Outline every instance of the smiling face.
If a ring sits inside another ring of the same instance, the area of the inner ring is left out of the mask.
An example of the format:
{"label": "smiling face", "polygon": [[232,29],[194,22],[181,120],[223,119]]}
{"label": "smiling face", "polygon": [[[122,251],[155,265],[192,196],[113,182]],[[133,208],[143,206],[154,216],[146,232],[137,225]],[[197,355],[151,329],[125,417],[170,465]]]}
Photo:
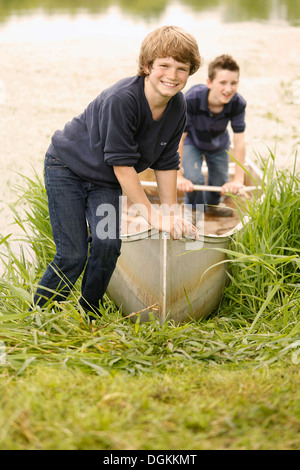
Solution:
{"label": "smiling face", "polygon": [[217,106],[223,106],[230,102],[237,90],[239,82],[239,73],[236,71],[232,71],[225,69],[220,69],[216,71],[214,79],[212,80],[208,78],[207,81],[207,85],[209,89],[209,101],[212,105]]}
{"label": "smiling face", "polygon": [[144,69],[147,74],[145,78],[145,92],[147,99],[156,103],[160,101],[163,104],[185,87],[190,71],[190,64],[178,62],[170,57],[168,58],[158,58],[154,60],[152,67],[144,66]]}

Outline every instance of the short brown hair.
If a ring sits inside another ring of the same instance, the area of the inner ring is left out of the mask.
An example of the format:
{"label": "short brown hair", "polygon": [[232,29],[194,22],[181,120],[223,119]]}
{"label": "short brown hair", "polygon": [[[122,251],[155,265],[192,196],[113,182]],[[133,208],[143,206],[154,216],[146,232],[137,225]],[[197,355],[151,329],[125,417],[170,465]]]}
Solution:
{"label": "short brown hair", "polygon": [[239,73],[240,69],[238,64],[237,63],[230,55],[224,54],[217,57],[209,64],[208,69],[208,77],[211,81],[215,78],[217,70],[227,70],[237,72]]}
{"label": "short brown hair", "polygon": [[201,59],[197,43],[194,37],[183,29],[176,26],[163,26],[149,33],[143,41],[141,46],[138,65],[138,75],[142,76],[146,76],[147,74],[144,69],[144,66],[151,68],[155,59],[171,57],[176,61],[190,64],[190,68],[189,75],[194,74],[199,68],[201,64]]}

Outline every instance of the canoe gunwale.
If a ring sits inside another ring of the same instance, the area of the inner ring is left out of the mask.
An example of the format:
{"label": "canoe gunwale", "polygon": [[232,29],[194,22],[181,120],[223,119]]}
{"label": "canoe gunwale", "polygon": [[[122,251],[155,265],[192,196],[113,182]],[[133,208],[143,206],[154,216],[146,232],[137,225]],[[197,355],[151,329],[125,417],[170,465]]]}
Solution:
{"label": "canoe gunwale", "polygon": [[[234,235],[238,231],[242,230],[245,225],[249,222],[249,217],[245,216],[236,226],[225,233],[220,235],[214,234],[199,234],[199,241],[206,243],[217,243],[221,240],[225,240]],[[159,231],[155,229],[151,229],[141,231],[134,234],[122,234],[121,237],[122,242],[133,242],[138,240],[156,238],[170,238],[170,235],[165,232],[161,235]],[[191,243],[198,241],[191,237],[183,237],[178,240],[183,243]]]}

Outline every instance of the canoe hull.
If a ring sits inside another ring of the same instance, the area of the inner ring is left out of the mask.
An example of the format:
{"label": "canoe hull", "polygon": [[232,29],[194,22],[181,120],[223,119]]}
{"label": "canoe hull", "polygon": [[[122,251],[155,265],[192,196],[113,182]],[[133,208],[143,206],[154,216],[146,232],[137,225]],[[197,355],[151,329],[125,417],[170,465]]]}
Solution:
{"label": "canoe hull", "polygon": [[[168,319],[173,321],[177,324],[193,319],[197,320],[206,317],[217,309],[222,299],[224,288],[228,282],[227,267],[227,256],[222,250],[229,248],[230,239],[235,232],[242,229],[243,225],[247,222],[245,217],[243,222],[235,221],[231,227],[227,227],[227,222],[217,221],[218,231],[212,231],[216,223],[212,221],[206,221],[207,232],[204,232],[199,241],[175,240],[167,238],[167,234],[144,230],[135,236],[124,236],[121,254],[107,290],[108,294],[122,311],[123,315],[130,315],[133,322],[138,316],[133,313],[140,314],[140,321],[148,321],[152,311],[162,323]],[[246,171],[245,178],[245,185],[249,186],[260,183],[262,176],[260,171],[253,162],[248,160],[245,164]]]}
{"label": "canoe hull", "polygon": [[217,308],[221,300],[227,279],[226,268],[226,255],[217,248],[228,248],[229,242],[229,237],[204,237],[199,241],[174,240],[161,237],[159,238],[148,237],[132,241],[123,241],[121,254],[107,291],[118,307],[122,309],[123,315],[129,315],[135,312],[139,313],[141,321],[148,321],[150,312],[154,313],[162,323],[166,320],[173,320],[176,324],[188,321],[192,318],[197,320],[207,316]]}

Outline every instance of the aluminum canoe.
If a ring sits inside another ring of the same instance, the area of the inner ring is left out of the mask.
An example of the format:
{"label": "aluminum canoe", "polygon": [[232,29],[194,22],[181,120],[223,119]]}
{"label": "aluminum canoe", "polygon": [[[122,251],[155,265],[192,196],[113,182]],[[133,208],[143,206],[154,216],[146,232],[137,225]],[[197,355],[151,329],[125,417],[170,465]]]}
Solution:
{"label": "aluminum canoe", "polygon": [[[157,316],[161,323],[171,319],[176,325],[190,320],[204,318],[216,310],[220,304],[227,281],[228,283],[226,256],[220,249],[228,249],[231,238],[237,230],[242,230],[243,224],[240,219],[228,218],[209,219],[205,221],[205,232],[201,234],[199,240],[190,240],[185,238],[178,240],[173,240],[165,233],[160,233],[146,226],[141,223],[135,233],[123,233],[121,254],[107,290],[108,294],[125,316],[130,315],[134,322],[139,314],[141,321],[149,321],[151,312]],[[260,173],[258,169],[251,161],[247,161],[245,166],[248,173],[245,179],[245,185],[260,184]]]}

